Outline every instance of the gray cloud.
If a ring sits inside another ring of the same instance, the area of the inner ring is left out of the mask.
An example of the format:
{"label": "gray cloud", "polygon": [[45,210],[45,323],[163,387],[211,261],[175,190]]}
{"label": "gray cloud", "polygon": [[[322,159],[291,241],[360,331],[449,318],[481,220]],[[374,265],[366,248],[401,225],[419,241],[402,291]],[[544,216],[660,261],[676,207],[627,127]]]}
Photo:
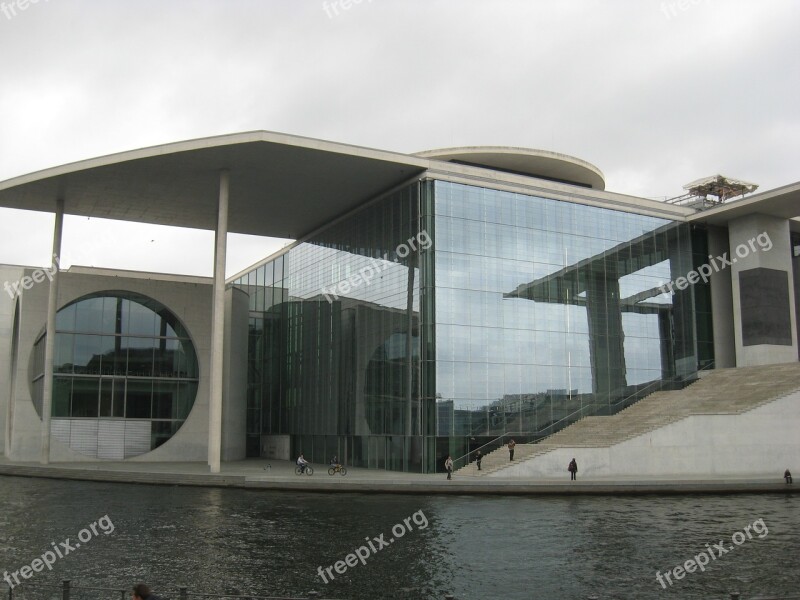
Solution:
{"label": "gray cloud", "polygon": [[[685,182],[718,172],[754,181],[766,189],[796,181],[800,144],[800,115],[795,107],[800,85],[800,72],[795,65],[800,46],[794,27],[800,20],[800,5],[790,0],[757,1],[563,0],[364,0],[330,19],[321,0],[150,1],[41,0],[10,19],[0,13],[0,55],[3,59],[0,93],[0,179],[72,161],[153,144],[244,130],[266,129],[406,152],[446,146],[485,144],[516,145],[560,151],[589,160],[605,171],[610,190],[651,197],[677,196]],[[102,242],[109,226],[69,220],[64,259],[106,266],[200,273],[210,273],[211,237],[197,231],[191,240],[209,250],[189,258],[181,249],[186,232],[141,231],[128,224],[114,224],[116,235]],[[46,262],[49,252],[49,219],[0,210],[0,262]],[[236,271],[279,243],[234,238],[229,269]],[[159,252],[113,250],[105,246],[129,237],[133,250],[139,237],[162,240]]]}

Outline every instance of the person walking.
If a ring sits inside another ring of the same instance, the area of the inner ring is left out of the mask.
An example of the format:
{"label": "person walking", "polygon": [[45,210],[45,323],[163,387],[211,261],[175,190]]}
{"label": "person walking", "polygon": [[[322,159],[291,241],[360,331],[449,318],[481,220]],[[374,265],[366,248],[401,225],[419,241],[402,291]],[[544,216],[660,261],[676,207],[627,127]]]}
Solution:
{"label": "person walking", "polygon": [[445,470],[446,468],[448,474],[447,477],[448,481],[452,479],[453,464],[454,465],[453,461],[450,455],[448,455],[446,460],[445,463]]}
{"label": "person walking", "polygon": [[513,461],[514,457],[514,449],[516,444],[514,440],[515,439],[511,439],[508,444],[509,455],[510,457],[510,461]]}
{"label": "person walking", "polygon": [[132,592],[132,596],[133,600],[162,600],[161,597],[157,596],[151,592],[150,588],[143,583],[139,583],[133,587]]}
{"label": "person walking", "polygon": [[568,469],[571,475],[571,479],[569,480],[576,480],[576,476],[578,469],[577,463],[575,458],[572,458],[572,459],[569,464]]}
{"label": "person walking", "polygon": [[476,458],[477,470],[480,471],[481,469],[481,463],[483,456],[480,450],[476,450]]}
{"label": "person walking", "polygon": [[789,470],[790,469],[786,469],[784,475],[785,481],[786,479],[786,484],[791,484],[793,483],[792,476]]}

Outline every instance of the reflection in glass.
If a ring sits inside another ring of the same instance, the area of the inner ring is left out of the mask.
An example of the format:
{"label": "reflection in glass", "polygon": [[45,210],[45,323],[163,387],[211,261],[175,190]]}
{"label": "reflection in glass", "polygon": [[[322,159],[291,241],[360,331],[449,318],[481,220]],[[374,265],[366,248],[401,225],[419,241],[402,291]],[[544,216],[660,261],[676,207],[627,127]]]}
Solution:
{"label": "reflection in glass", "polygon": [[[589,414],[611,414],[634,398],[689,376],[713,357],[708,288],[702,285],[664,295],[659,287],[692,269],[707,250],[704,231],[664,219],[581,204],[440,181],[425,181],[380,199],[248,273],[233,283],[250,296],[247,421],[247,455],[259,456],[262,435],[290,435],[293,455],[301,449],[314,460],[326,460],[331,448],[356,466],[427,471],[436,469],[447,453],[457,456],[504,433],[515,432],[534,440]],[[430,248],[402,249],[423,230],[434,243]]]}
{"label": "reflection in glass", "polygon": [[[132,293],[109,292],[87,296],[72,303],[58,311],[54,363],[53,418],[74,420],[89,419],[136,421],[160,420],[166,423],[157,427],[154,422],[150,442],[151,449],[167,441],[188,417],[196,396],[198,381],[198,364],[194,347],[184,327],[168,309],[151,299]],[[98,437],[95,451],[89,450],[92,445],[83,434],[78,451],[101,457],[129,457],[145,451],[137,436],[141,436],[141,424],[115,439]],[[31,387],[36,410],[41,414],[45,334],[35,343],[31,374]],[[54,436],[63,435],[65,443],[70,443],[69,422],[55,423]],[[115,426],[114,432],[128,431]],[[128,444],[126,436],[135,441]]]}

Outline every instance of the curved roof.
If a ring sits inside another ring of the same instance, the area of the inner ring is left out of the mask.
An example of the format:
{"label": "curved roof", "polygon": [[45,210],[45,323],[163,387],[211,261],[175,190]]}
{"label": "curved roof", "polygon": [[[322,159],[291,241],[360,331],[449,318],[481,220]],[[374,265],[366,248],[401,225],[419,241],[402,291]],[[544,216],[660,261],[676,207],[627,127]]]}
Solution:
{"label": "curved roof", "polygon": [[605,179],[603,173],[596,166],[575,157],[548,151],[525,148],[493,146],[472,146],[431,150],[415,153],[418,157],[487,168],[529,176],[601,190],[605,190]]}

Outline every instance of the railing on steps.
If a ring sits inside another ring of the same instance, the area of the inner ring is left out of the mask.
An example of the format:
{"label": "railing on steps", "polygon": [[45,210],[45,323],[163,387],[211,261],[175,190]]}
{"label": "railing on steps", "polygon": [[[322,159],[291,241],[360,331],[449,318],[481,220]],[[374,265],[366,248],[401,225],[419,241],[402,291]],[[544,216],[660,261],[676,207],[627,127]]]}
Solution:
{"label": "railing on steps", "polygon": [[615,402],[606,400],[588,403],[559,419],[536,431],[520,431],[504,433],[476,448],[471,449],[467,454],[454,459],[454,470],[458,470],[474,461],[475,454],[479,449],[484,456],[500,448],[513,438],[516,443],[523,444],[540,443],[549,437],[582,419],[589,416],[609,416],[620,412],[646,397],[659,391],[673,391],[682,389],[699,379],[700,373],[713,369],[715,361],[708,361],[704,366],[686,375],[680,375],[664,380],[654,381]]}

